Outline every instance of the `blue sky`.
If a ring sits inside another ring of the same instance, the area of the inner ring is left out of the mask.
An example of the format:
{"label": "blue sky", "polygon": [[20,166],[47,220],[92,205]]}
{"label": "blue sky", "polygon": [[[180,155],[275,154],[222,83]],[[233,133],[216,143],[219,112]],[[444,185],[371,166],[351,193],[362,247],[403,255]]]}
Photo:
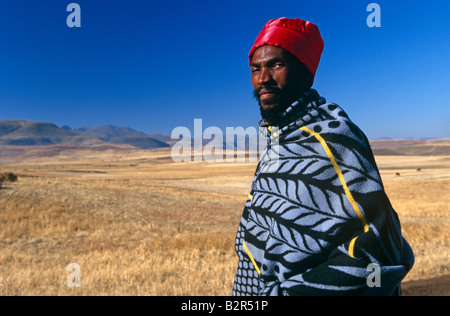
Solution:
{"label": "blue sky", "polygon": [[[284,16],[309,20],[318,25],[326,45],[313,87],[329,101],[340,104],[371,139],[383,137],[400,138],[450,138],[450,87],[448,77],[450,66],[450,2],[441,0],[413,1],[375,1],[381,6],[381,28],[370,28],[366,25],[368,0],[340,1],[315,0],[249,1],[222,1],[66,0],[1,0],[0,5],[0,119],[21,119],[50,122],[71,127],[113,125],[126,126],[149,133],[170,133],[176,126],[185,126],[192,130],[195,117],[203,119],[203,127],[216,126],[224,130],[226,126],[256,126],[260,118],[258,107],[253,98],[247,55],[257,35],[268,20]],[[73,1],[81,6],[81,28],[68,28],[66,7]]]}

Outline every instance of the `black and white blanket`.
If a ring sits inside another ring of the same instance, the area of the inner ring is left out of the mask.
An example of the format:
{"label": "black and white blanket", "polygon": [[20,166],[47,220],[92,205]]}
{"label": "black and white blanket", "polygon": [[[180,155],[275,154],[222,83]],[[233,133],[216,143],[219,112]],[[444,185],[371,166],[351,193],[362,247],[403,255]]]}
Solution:
{"label": "black and white blanket", "polygon": [[269,145],[260,159],[237,233],[235,248],[240,259],[233,289],[233,295],[399,295],[401,282],[414,263],[414,254],[402,235],[399,220],[386,195],[376,163],[367,138],[340,107],[321,98],[316,91],[311,89],[283,113],[284,120],[278,128],[261,123],[260,127],[266,135]]}

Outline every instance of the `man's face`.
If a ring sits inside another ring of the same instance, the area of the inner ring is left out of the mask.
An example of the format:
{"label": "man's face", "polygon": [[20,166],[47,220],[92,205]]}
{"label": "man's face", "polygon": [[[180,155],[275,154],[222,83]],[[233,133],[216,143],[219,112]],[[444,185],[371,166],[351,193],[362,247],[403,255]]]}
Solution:
{"label": "man's face", "polygon": [[270,123],[274,123],[276,115],[282,112],[294,102],[306,88],[305,77],[301,62],[294,56],[282,48],[267,45],[259,48],[254,52],[251,63],[251,81],[255,90],[254,93],[260,105],[263,118]]}

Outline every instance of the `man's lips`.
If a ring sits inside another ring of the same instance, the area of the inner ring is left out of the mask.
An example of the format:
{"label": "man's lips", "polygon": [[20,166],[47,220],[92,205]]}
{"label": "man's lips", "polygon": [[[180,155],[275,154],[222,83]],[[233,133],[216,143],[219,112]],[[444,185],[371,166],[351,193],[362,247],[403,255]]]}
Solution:
{"label": "man's lips", "polygon": [[264,93],[260,95],[260,100],[263,100],[270,99],[276,96],[276,94],[272,93]]}
{"label": "man's lips", "polygon": [[269,99],[275,97],[278,93],[277,91],[265,89],[259,91],[259,95],[260,99]]}

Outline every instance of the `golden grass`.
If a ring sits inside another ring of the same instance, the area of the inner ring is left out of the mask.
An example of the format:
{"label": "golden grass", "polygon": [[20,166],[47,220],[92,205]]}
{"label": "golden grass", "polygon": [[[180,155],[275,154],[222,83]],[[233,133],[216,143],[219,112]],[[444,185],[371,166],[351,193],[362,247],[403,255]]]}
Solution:
{"label": "golden grass", "polygon": [[[388,157],[384,158],[378,157],[380,164],[386,191],[393,205],[400,217],[403,233],[415,252],[416,258],[415,266],[405,280],[413,280],[430,278],[450,273],[450,157]],[[394,174],[400,173],[399,177]]]}
{"label": "golden grass", "polygon": [[[146,156],[135,155],[129,159],[111,159],[107,161],[71,162],[54,162],[2,166],[1,170],[19,174],[19,182],[6,183],[0,193],[0,295],[230,295],[237,261],[234,251],[234,237],[253,176],[255,164],[245,163],[210,164],[206,163],[174,164],[167,160],[167,152],[158,151]],[[450,273],[448,262],[450,251],[450,159],[446,157],[377,157],[388,194],[394,207],[400,216],[404,233],[416,253],[416,264],[406,280],[428,278]],[[69,263],[77,263],[81,269],[81,288],[68,288],[65,282],[70,273],[65,270]],[[400,178],[394,175],[400,171]]]}

